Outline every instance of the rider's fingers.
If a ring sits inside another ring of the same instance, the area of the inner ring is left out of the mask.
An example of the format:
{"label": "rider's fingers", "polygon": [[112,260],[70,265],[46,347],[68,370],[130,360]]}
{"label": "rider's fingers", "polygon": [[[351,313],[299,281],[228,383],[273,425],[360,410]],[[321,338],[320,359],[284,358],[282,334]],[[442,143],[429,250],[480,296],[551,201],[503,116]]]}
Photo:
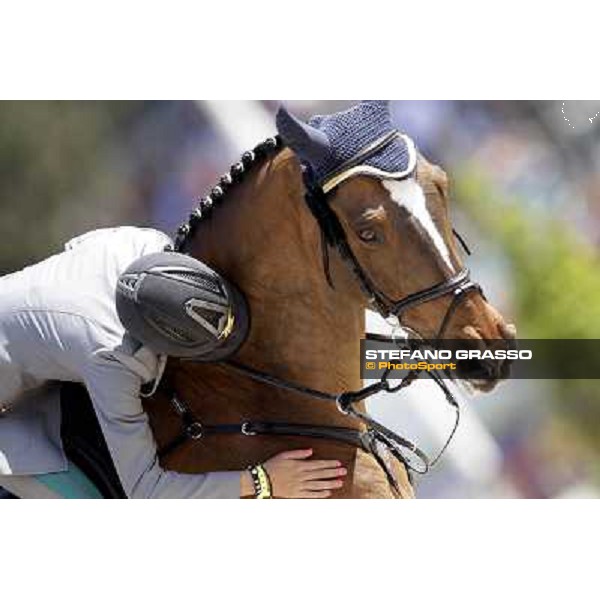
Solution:
{"label": "rider's fingers", "polygon": [[301,470],[304,472],[321,470],[323,469],[336,468],[341,466],[341,462],[336,460],[312,460],[304,462],[301,466]]}
{"label": "rider's fingers", "polygon": [[309,491],[316,491],[338,489],[343,486],[343,481],[338,479],[333,480],[315,481],[305,482],[305,488]]}
{"label": "rider's fingers", "polygon": [[303,477],[303,481],[310,481],[326,479],[331,479],[346,475],[348,471],[342,467],[340,468],[329,468],[317,470],[308,471],[304,473]]}

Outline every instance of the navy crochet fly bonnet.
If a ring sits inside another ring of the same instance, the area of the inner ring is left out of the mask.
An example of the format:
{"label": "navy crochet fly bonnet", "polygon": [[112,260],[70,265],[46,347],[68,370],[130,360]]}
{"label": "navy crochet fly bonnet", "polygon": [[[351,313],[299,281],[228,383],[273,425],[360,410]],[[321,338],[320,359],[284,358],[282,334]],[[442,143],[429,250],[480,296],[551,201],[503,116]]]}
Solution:
{"label": "navy crochet fly bonnet", "polygon": [[[364,101],[347,110],[329,115],[313,116],[307,125],[292,115],[283,106],[279,110],[276,118],[278,131],[284,141],[299,157],[302,162],[310,166],[317,183],[327,192],[354,175],[368,175],[384,179],[402,179],[411,175],[416,167],[417,153],[413,141],[407,136],[396,131],[392,123],[388,101]],[[359,155],[359,161],[353,161]]]}

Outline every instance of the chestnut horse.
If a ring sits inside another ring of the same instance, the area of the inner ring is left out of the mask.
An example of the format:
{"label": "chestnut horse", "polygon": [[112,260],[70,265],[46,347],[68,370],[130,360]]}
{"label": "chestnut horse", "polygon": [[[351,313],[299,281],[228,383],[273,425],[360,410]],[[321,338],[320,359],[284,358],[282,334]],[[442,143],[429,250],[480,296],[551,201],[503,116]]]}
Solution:
{"label": "chestnut horse", "polygon": [[[365,334],[365,311],[369,303],[353,272],[335,250],[330,251],[328,269],[332,285],[324,274],[321,231],[307,204],[300,160],[293,150],[273,139],[232,168],[232,173],[212,196],[216,201],[208,217],[194,218],[191,232],[188,228],[185,250],[235,282],[247,297],[251,314],[250,333],[235,360],[291,382],[333,394],[360,388],[359,345]],[[195,363],[170,360],[162,384],[154,398],[144,401],[159,447],[167,445],[181,433],[182,422],[170,399],[174,392],[204,425],[262,421],[336,426],[359,429],[363,426],[330,403],[246,377],[226,364]],[[395,183],[359,174],[338,185],[329,203],[341,223],[353,253],[369,278],[391,298],[400,298],[448,278],[448,271],[430,237],[424,235],[419,216],[407,210],[396,196],[411,190]],[[187,473],[243,469],[286,449],[313,447],[315,458],[339,459],[349,471],[343,488],[333,493],[334,498],[370,498],[413,497],[413,492],[403,463],[393,460],[393,470],[401,494],[396,492],[372,455],[344,442],[283,435],[245,435],[238,433],[190,438],[162,459],[164,468]],[[448,179],[444,171],[419,154],[411,185],[421,187],[428,214],[448,252],[447,263],[459,271],[462,266],[450,223]],[[453,339],[511,339],[515,333],[480,293],[471,293],[455,308],[443,336]],[[450,293],[408,309],[403,322],[426,338],[435,338],[452,300]],[[501,365],[497,365],[497,379],[472,380],[473,386],[489,390],[502,375]]]}

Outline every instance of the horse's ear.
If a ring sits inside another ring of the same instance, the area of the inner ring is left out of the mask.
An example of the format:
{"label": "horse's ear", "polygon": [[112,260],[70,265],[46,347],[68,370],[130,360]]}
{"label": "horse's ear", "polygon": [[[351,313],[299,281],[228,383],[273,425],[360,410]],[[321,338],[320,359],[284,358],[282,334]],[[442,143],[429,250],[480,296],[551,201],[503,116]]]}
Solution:
{"label": "horse's ear", "polygon": [[324,132],[301,121],[287,111],[285,107],[281,106],[278,111],[276,117],[276,123],[277,129],[283,141],[288,146],[303,160],[312,164],[321,160],[330,154],[330,142]]}

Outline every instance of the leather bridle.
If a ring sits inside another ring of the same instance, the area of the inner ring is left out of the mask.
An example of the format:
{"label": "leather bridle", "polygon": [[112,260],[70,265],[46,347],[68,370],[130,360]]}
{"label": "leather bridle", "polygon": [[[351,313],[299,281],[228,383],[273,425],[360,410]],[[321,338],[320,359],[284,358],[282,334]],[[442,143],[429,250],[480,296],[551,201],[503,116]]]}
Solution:
{"label": "leather bridle", "polygon": [[[379,392],[395,393],[409,385],[419,376],[416,370],[393,385],[389,382],[390,367],[379,380],[358,390],[332,394],[298,384],[232,360],[220,363],[241,375],[272,387],[305,395],[318,400],[334,403],[340,412],[357,420],[363,429],[315,425],[248,421],[232,424],[206,425],[201,423],[180,396],[171,389],[171,402],[183,425],[181,433],[158,452],[161,457],[165,457],[189,440],[197,441],[208,435],[224,434],[301,436],[334,440],[352,445],[372,454],[385,473],[392,488],[400,495],[399,487],[381,451],[385,448],[410,470],[423,474],[441,458],[457,430],[460,416],[459,405],[442,377],[434,371],[427,371],[427,375],[433,379],[442,391],[447,401],[455,410],[455,421],[449,437],[433,461],[412,442],[387,428],[362,411],[356,408],[356,404]],[[329,248],[334,248],[354,275],[371,307],[385,317],[395,316],[399,327],[403,315],[406,311],[424,303],[453,294],[434,341],[436,345],[440,342],[454,313],[468,294],[472,292],[483,294],[479,285],[471,281],[468,270],[464,269],[441,282],[393,301],[376,285],[357,259],[349,243],[344,229],[329,202],[335,188],[316,181],[309,166],[302,166],[306,202],[320,228],[324,272],[330,286],[334,287],[329,270]],[[345,170],[356,167],[389,144],[400,134],[394,131],[369,146],[335,172],[331,177],[338,178]],[[395,336],[390,337],[376,334],[367,334],[367,339],[399,343]],[[423,339],[416,331],[405,327],[412,339]],[[454,232],[461,244],[468,251],[461,237]]]}

